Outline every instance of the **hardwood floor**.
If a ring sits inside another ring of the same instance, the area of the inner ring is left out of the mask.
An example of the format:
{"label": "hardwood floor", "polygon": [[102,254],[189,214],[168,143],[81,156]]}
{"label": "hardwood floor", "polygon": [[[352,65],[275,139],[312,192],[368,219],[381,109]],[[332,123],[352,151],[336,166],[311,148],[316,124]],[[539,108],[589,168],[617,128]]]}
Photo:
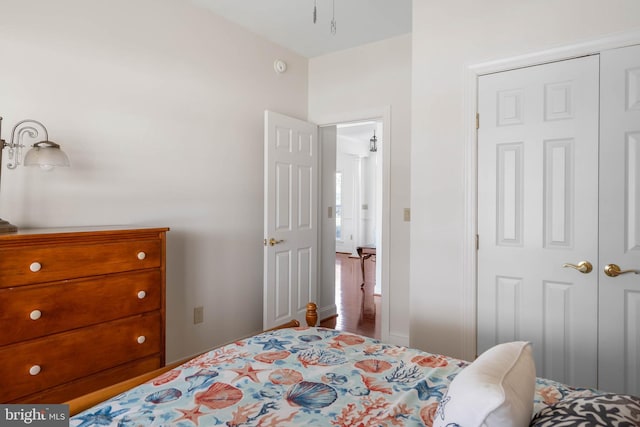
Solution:
{"label": "hardwood floor", "polygon": [[338,315],[335,321],[335,329],[356,333],[380,340],[380,295],[374,295],[375,279],[375,262],[373,257],[365,261],[365,284],[361,288],[362,280],[360,258],[351,258],[348,254],[336,253],[336,302]]}

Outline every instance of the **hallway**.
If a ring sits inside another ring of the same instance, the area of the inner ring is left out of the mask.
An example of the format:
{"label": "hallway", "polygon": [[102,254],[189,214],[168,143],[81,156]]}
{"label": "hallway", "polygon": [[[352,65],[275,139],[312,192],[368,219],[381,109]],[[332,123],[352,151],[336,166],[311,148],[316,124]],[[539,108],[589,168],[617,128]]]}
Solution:
{"label": "hallway", "polygon": [[356,333],[380,340],[380,295],[374,295],[375,279],[375,262],[371,258],[365,261],[365,275],[366,281],[364,287],[361,287],[362,277],[360,259],[349,257],[349,254],[336,253],[336,302],[338,315],[335,328],[339,330]]}

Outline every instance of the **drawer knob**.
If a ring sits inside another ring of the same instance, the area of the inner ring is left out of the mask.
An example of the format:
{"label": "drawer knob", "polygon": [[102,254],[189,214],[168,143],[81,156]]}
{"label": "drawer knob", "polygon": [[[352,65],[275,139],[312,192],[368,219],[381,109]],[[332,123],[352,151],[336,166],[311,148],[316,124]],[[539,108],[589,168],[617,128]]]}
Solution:
{"label": "drawer knob", "polygon": [[142,344],[146,341],[146,337],[144,336],[140,336],[137,338],[137,342],[140,344]]}
{"label": "drawer knob", "polygon": [[32,262],[29,267],[30,271],[35,272],[37,272],[41,270],[42,266],[39,262]]}
{"label": "drawer knob", "polygon": [[41,318],[42,314],[40,310],[32,310],[29,316],[31,320],[37,320]]}
{"label": "drawer knob", "polygon": [[39,374],[41,371],[41,367],[38,365],[34,365],[30,367],[29,371],[30,375],[34,376]]}
{"label": "drawer knob", "polygon": [[140,260],[144,260],[146,257],[146,253],[142,251],[140,251],[139,253],[138,251],[137,258]]}
{"label": "drawer knob", "polygon": [[138,299],[144,299],[146,296],[146,292],[144,291],[139,291],[137,294]]}

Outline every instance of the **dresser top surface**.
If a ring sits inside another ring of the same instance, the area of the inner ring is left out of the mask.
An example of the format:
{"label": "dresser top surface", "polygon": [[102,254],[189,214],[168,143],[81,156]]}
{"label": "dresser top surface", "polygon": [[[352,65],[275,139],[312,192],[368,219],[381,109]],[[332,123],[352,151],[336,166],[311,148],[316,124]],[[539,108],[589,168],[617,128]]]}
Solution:
{"label": "dresser top surface", "polygon": [[134,233],[141,232],[152,233],[165,232],[170,229],[166,227],[138,226],[134,225],[113,225],[109,226],[91,226],[69,227],[33,228],[24,228],[20,229],[16,232],[4,234],[0,234],[0,241],[28,239],[38,236],[55,237],[67,237],[74,235],[108,234],[115,235],[134,232]]}

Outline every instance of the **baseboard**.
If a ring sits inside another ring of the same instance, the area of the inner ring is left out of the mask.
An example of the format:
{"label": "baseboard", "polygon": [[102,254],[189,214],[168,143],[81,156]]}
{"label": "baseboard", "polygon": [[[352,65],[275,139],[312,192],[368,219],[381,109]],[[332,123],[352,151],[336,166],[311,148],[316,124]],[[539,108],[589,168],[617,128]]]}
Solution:
{"label": "baseboard", "polygon": [[393,334],[389,334],[389,342],[396,345],[400,346],[409,347],[409,343],[410,341],[408,336],[402,335]]}
{"label": "baseboard", "polygon": [[318,326],[331,329],[335,329],[337,322],[338,314],[335,315],[324,319],[320,321]]}

